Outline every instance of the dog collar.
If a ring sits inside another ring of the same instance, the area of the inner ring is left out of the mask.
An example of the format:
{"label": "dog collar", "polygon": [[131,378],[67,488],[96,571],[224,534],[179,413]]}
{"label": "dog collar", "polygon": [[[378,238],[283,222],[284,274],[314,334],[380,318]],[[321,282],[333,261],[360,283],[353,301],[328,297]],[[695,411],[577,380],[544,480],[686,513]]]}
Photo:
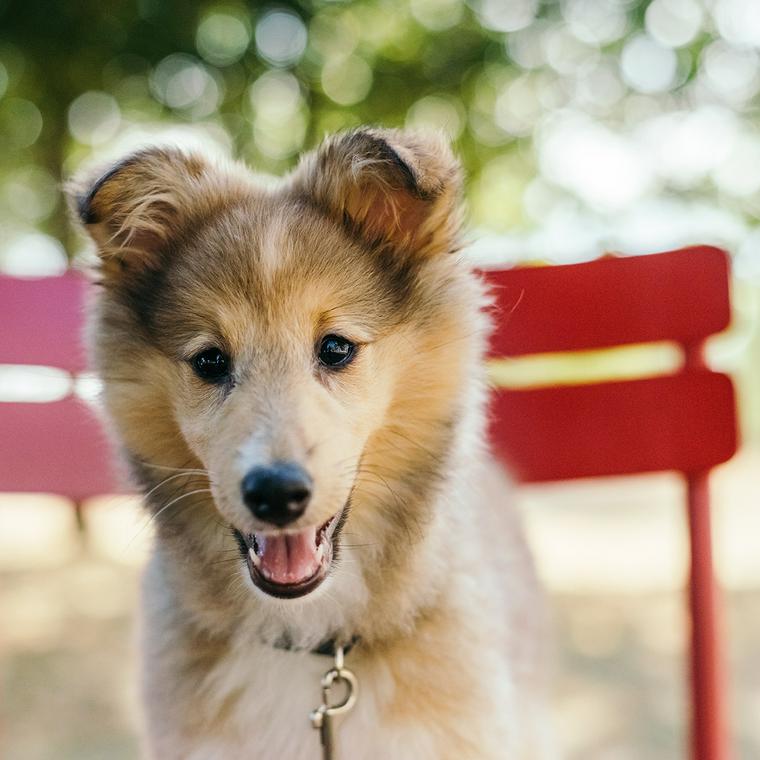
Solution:
{"label": "dog collar", "polygon": [[[338,648],[341,646],[335,638],[325,640],[313,649],[308,650],[310,654],[325,656],[335,658]],[[274,642],[273,646],[277,649],[285,651],[300,652],[307,651],[302,648],[294,646],[292,642],[288,636],[284,636]],[[357,634],[346,642],[342,644],[343,654],[348,654],[356,645],[360,640]]]}

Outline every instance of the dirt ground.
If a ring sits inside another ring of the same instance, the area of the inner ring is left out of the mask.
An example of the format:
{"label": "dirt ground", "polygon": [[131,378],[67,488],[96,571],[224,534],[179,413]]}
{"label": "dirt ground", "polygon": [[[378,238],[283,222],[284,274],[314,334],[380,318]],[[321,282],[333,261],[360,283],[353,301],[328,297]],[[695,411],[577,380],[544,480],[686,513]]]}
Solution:
{"label": "dirt ground", "polygon": [[[687,701],[684,650],[688,630],[681,595],[685,550],[677,509],[679,487],[669,480],[628,481],[540,490],[521,495],[528,532],[553,603],[557,645],[556,711],[563,746],[568,760],[671,760],[686,757]],[[5,497],[0,506],[0,755],[5,760],[132,760],[138,757],[134,630],[139,568],[149,537],[131,503],[105,500],[88,511],[86,536],[77,533],[70,510],[57,502]],[[726,600],[734,748],[736,760],[756,760],[760,755],[760,553],[758,522],[760,458],[754,453],[716,477],[716,527],[721,575],[727,588]]]}

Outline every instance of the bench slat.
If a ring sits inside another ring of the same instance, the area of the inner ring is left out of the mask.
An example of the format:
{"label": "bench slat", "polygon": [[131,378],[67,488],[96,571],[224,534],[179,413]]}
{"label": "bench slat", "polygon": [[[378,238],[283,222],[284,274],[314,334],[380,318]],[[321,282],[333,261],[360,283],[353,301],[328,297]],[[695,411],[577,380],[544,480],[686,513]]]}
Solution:
{"label": "bench slat", "polygon": [[731,380],[727,376],[707,371],[694,371],[682,374],[631,381],[523,390],[494,389],[490,407],[491,438],[494,449],[506,462],[519,480],[527,482],[552,481],[575,478],[673,470],[687,473],[702,472],[729,459],[736,452],[738,435],[735,419],[735,395]]}
{"label": "bench slat", "polygon": [[87,287],[91,287],[83,276],[74,272],[68,272],[62,276],[33,279],[24,279],[0,276],[0,363],[51,366],[74,373],[86,370],[86,360],[81,335]]}
{"label": "bench slat", "polygon": [[85,403],[74,397],[69,397],[60,401],[45,403],[0,403],[0,492],[39,492],[60,494],[76,501],[98,495],[123,492],[127,490],[115,475],[111,447],[103,430],[95,416]]}
{"label": "bench slat", "polygon": [[496,299],[495,312],[496,327],[491,342],[491,354],[496,357],[610,347],[627,344],[668,340],[691,345],[727,327],[730,321],[728,254],[720,249],[704,246],[665,253],[631,257],[608,257],[580,264],[544,267],[521,267],[484,273]]}

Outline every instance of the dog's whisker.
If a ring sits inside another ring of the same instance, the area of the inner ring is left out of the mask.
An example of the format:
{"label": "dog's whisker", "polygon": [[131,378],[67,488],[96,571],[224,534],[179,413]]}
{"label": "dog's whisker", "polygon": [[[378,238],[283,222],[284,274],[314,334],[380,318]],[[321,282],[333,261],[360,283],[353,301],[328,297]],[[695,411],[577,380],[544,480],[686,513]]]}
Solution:
{"label": "dog's whisker", "polygon": [[207,488],[197,489],[180,495],[174,498],[165,505],[154,514],[151,517],[151,522],[155,522],[165,511],[183,499],[195,495],[202,493],[211,493],[211,490]]}
{"label": "dog's whisker", "polygon": [[[138,527],[134,534],[129,540],[125,546],[125,552],[155,520],[158,514],[182,500],[186,496],[191,496],[198,492],[192,491],[174,498],[170,503],[166,505],[155,515],[149,515],[142,525]],[[181,505],[180,511],[186,511],[188,508],[202,505],[205,501],[197,499],[189,503]],[[165,526],[171,524],[171,517],[169,520],[164,522]],[[226,527],[223,523],[219,523],[222,527]],[[199,492],[205,491],[208,489],[201,489]]]}
{"label": "dog's whisker", "polygon": [[[208,485],[208,480],[204,477],[202,481],[199,476],[195,475],[191,476],[184,473],[180,473],[175,476],[179,477],[186,476],[188,479],[179,484],[175,484],[167,489],[169,493],[165,495],[170,499],[184,491],[189,487],[192,488],[203,483]],[[168,481],[173,480],[175,475],[163,481],[149,490],[143,497],[144,505],[149,506],[151,502],[150,498],[160,487],[164,486]],[[151,523],[153,516],[149,511],[145,518],[144,522],[140,528],[141,531]]]}
{"label": "dog's whisker", "polygon": [[169,482],[182,477],[188,477],[197,475],[201,471],[187,470],[188,471],[178,472],[169,476],[154,486],[144,494],[144,498],[147,500],[152,494]]}
{"label": "dog's whisker", "polygon": [[237,557],[228,558],[217,560],[207,563],[207,566],[214,566],[233,563],[244,564],[244,560],[239,556]]}
{"label": "dog's whisker", "polygon": [[164,465],[160,465],[147,462],[141,460],[139,465],[155,469],[165,470],[183,473],[191,473],[209,475],[208,470],[203,468],[194,468],[176,467]]}

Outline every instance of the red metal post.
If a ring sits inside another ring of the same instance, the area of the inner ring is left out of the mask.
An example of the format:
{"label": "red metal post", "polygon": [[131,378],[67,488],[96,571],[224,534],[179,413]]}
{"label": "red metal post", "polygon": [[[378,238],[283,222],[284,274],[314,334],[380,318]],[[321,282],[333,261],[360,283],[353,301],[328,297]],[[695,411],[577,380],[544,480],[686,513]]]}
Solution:
{"label": "red metal post", "polygon": [[691,735],[693,760],[726,760],[730,757],[727,725],[725,668],[722,641],[722,620],[719,593],[713,570],[709,490],[709,472],[687,475],[691,563],[689,593],[689,603],[691,622],[691,660],[692,716]]}
{"label": "red metal post", "polygon": [[[688,518],[691,543],[689,606],[691,616],[692,760],[728,760],[730,756],[720,600],[713,569],[708,480],[710,468],[729,460],[737,450],[738,436],[734,390],[729,377],[708,370],[702,352],[705,338],[726,328],[730,322],[729,256],[723,251],[705,246],[649,256],[616,258],[558,267],[519,268],[487,273],[497,297],[497,326],[491,342],[491,355],[498,358],[668,340],[684,346],[684,371],[679,375],[583,386],[502,390],[494,396],[491,435],[495,450],[522,480],[531,482],[647,471],[673,470],[684,473],[688,484]],[[694,392],[687,398],[683,390],[688,388]]]}
{"label": "red metal post", "polygon": [[[730,754],[727,721],[726,679],[723,646],[723,624],[719,590],[715,576],[713,559],[709,485],[709,471],[687,474],[688,519],[690,538],[690,562],[689,607],[691,623],[691,659],[692,715],[691,736],[693,760],[728,760]],[[684,365],[688,370],[705,368],[704,342],[684,345]]]}

